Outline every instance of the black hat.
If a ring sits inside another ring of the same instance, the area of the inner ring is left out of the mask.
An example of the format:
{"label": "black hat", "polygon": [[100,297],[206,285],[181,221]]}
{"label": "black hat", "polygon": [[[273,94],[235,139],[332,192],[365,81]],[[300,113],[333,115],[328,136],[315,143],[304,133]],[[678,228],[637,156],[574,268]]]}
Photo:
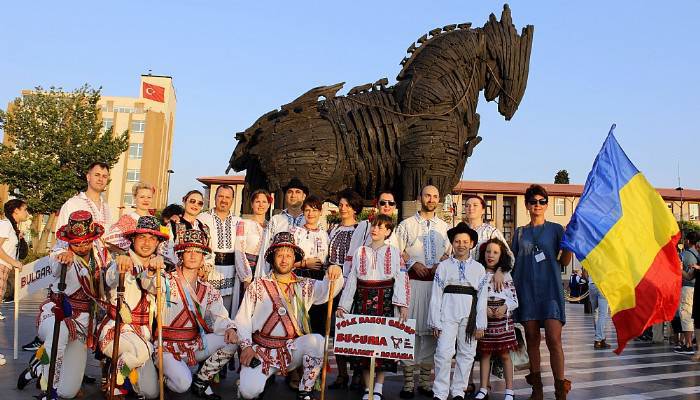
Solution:
{"label": "black hat", "polygon": [[465,222],[461,222],[454,227],[448,230],[447,233],[450,243],[452,243],[456,235],[465,233],[469,235],[472,241],[472,248],[476,247],[478,240],[478,233],[467,225]]}
{"label": "black hat", "polygon": [[305,195],[309,195],[309,191],[308,187],[304,185],[302,181],[298,178],[297,177],[293,177],[283,188],[283,192],[287,192],[289,189],[294,188],[299,189],[303,191]]}
{"label": "black hat", "polygon": [[123,233],[123,236],[131,240],[134,235],[145,233],[154,235],[161,241],[169,240],[169,235],[161,230],[161,226],[159,220],[154,216],[148,215],[139,217],[139,218],[135,227]]}
{"label": "black hat", "polygon": [[299,262],[303,260],[305,255],[303,250],[298,246],[296,245],[294,237],[290,232],[283,231],[276,234],[273,239],[272,243],[266,251],[264,257],[267,262],[271,265],[273,265],[274,255],[275,250],[282,247],[287,247],[291,248],[294,252],[295,256],[295,262]]}

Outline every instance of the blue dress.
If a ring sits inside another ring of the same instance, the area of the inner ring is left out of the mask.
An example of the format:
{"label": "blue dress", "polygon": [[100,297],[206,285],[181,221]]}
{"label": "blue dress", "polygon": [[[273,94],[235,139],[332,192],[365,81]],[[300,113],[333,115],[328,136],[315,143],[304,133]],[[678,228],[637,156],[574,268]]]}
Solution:
{"label": "blue dress", "polygon": [[[519,305],[514,312],[515,322],[534,321],[540,321],[542,326],[544,319],[556,319],[565,324],[565,310],[561,274],[561,268],[557,260],[560,249],[560,244],[564,231],[562,225],[546,221],[544,225],[533,227],[529,225],[518,227],[513,235],[512,250],[515,257],[515,263],[512,275],[517,294]],[[541,250],[545,254],[545,259],[537,262],[535,257]],[[540,251],[536,251],[536,246]]]}

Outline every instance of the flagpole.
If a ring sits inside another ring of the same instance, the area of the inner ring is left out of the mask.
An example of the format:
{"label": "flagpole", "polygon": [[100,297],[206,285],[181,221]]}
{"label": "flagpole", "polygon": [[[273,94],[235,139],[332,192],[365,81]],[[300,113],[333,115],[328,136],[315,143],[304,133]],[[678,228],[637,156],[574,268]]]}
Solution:
{"label": "flagpole", "polygon": [[19,295],[20,275],[21,269],[14,268],[14,329],[14,334],[13,343],[14,347],[13,354],[13,359],[16,360],[18,359],[18,338],[19,328],[18,324],[19,314]]}

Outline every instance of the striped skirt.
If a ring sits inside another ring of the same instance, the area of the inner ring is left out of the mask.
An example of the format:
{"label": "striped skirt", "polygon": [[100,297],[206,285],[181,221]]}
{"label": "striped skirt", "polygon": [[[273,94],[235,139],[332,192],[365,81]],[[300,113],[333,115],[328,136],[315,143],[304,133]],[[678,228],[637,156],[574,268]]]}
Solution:
{"label": "striped skirt", "polygon": [[[515,333],[514,322],[511,316],[498,319],[488,319],[487,327],[483,338],[478,341],[477,349],[477,353],[481,354],[490,353],[498,354],[515,350],[518,348],[518,344]],[[504,300],[494,301],[488,300],[488,307],[497,307],[503,304]]]}

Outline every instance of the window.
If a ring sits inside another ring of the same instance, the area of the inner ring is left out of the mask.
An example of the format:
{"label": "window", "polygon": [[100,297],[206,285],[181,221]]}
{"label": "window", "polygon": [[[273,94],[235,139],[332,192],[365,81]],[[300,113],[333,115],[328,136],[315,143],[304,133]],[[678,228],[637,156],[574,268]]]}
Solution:
{"label": "window", "polygon": [[131,107],[123,106],[116,106],[113,108],[114,112],[121,113],[131,113],[136,112],[135,108]]}
{"label": "window", "polygon": [[698,203],[690,203],[689,206],[689,220],[693,221],[697,221],[699,219],[700,215],[700,204]]}
{"label": "window", "polygon": [[140,170],[134,169],[131,169],[127,170],[127,181],[130,182],[139,182],[140,178]]}
{"label": "window", "polygon": [[491,199],[485,199],[486,205],[485,216],[485,220],[488,221],[493,221],[494,219],[493,211],[494,207],[495,200]]}
{"label": "window", "polygon": [[145,131],[145,121],[141,120],[133,120],[131,123],[131,131],[141,133]]}
{"label": "window", "polygon": [[554,215],[557,216],[564,216],[566,213],[565,208],[565,199],[561,197],[556,197],[555,200]]}
{"label": "window", "polygon": [[512,241],[512,228],[513,227],[504,225],[503,228],[503,236],[507,243],[511,243]]}
{"label": "window", "polygon": [[509,202],[504,202],[503,210],[504,214],[504,222],[511,222],[513,221],[512,210],[512,204]]}
{"label": "window", "polygon": [[113,127],[113,119],[109,118],[104,118],[103,121],[103,127],[104,131],[108,131],[109,129]]}
{"label": "window", "polygon": [[134,204],[133,197],[132,193],[125,193],[124,195],[123,202],[125,206],[133,206]]}
{"label": "window", "polygon": [[143,155],[143,144],[141,143],[131,143],[129,147],[129,158],[132,159],[142,159]]}

